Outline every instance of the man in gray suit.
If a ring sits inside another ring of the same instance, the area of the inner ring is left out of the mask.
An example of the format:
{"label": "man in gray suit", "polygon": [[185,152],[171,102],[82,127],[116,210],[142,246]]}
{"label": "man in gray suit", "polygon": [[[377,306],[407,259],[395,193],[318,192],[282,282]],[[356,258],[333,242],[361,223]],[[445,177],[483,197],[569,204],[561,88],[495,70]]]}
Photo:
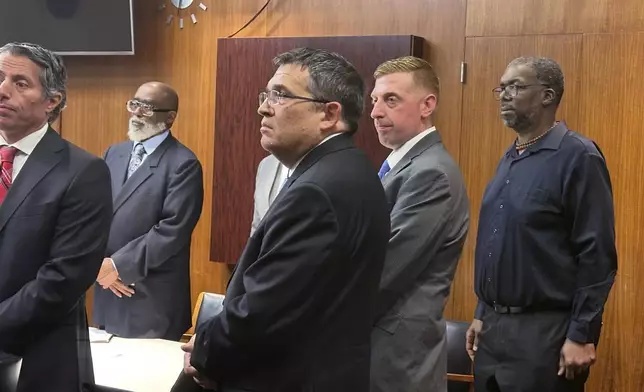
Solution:
{"label": "man in gray suit", "polygon": [[178,111],[178,96],[170,86],[157,82],[150,82],[142,85],[137,91],[134,98],[127,102],[127,109],[131,113],[128,135],[130,140],[110,147],[104,155],[111,174],[114,214],[105,258],[98,276],[94,299],[93,321],[110,333],[126,338],[161,338],[178,341],[191,324],[190,275],[190,258],[191,236],[202,210],[203,194],[203,178],[201,166],[194,153],[174,138],[170,131]]}
{"label": "man in gray suit", "polygon": [[371,95],[374,107],[371,113],[381,144],[393,150],[379,172],[391,210],[391,233],[378,296],[375,326],[372,332],[371,375],[371,392],[447,391],[446,374],[446,346],[444,309],[469,226],[469,203],[460,170],[441,142],[440,135],[432,123],[432,114],[436,107],[439,90],[439,81],[430,64],[420,58],[404,57],[382,63],[375,72],[375,86]]}
{"label": "man in gray suit", "polygon": [[261,221],[267,212],[270,206],[281,189],[287,179],[288,169],[282,164],[271,154],[262,159],[258,166],[255,183],[254,200],[254,209],[250,235],[252,236]]}

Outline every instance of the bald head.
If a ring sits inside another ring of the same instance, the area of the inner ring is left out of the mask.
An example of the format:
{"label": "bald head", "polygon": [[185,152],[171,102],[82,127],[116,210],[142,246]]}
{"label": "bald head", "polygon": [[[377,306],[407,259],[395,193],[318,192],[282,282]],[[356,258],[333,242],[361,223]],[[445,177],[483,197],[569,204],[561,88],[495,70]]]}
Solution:
{"label": "bald head", "polygon": [[177,92],[169,85],[158,81],[151,81],[141,85],[137,91],[135,98],[143,98],[140,96],[144,95],[152,102],[148,102],[159,108],[166,109],[173,109],[174,111],[178,111],[178,107],[179,101]]}

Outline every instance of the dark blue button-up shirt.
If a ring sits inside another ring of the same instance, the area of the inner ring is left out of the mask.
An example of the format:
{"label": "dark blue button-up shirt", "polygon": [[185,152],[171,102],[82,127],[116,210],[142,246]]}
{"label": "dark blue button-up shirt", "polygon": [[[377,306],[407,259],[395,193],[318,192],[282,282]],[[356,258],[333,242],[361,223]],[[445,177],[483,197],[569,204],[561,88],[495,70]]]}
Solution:
{"label": "dark blue button-up shirt", "polygon": [[485,307],[483,303],[532,308],[536,310],[565,309],[571,311],[571,320],[567,335],[569,339],[582,343],[597,341],[604,305],[613,283],[617,267],[614,226],[614,213],[611,182],[603,155],[594,142],[570,130],[561,122],[535,144],[519,155],[513,145],[507,151],[500,161],[495,176],[488,185],[484,194],[480,215],[475,256],[475,291],[480,301],[475,317],[480,320]]}

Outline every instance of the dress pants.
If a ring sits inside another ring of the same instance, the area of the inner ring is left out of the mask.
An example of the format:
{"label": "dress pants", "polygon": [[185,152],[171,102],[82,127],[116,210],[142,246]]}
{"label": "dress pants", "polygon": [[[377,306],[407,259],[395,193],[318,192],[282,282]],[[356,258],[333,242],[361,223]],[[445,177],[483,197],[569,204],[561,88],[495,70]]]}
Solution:
{"label": "dress pants", "polygon": [[563,376],[558,376],[560,351],[565,341],[570,315],[570,311],[537,311],[514,314],[496,312],[492,307],[486,306],[474,364],[475,392],[583,392],[588,375],[588,371],[576,376],[574,380],[568,380]]}

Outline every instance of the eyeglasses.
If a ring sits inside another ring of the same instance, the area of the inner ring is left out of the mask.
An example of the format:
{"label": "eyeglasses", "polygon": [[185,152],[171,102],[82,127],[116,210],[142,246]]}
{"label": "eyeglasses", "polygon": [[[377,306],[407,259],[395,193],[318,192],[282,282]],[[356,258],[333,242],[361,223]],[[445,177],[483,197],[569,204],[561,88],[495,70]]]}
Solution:
{"label": "eyeglasses", "polygon": [[276,105],[280,105],[284,103],[284,99],[298,99],[310,102],[324,103],[325,104],[331,102],[331,101],[299,96],[289,94],[275,90],[261,91],[258,96],[259,100],[259,106],[262,106],[267,100],[269,105],[273,106]]}
{"label": "eyeglasses", "polygon": [[539,84],[534,84],[522,85],[512,84],[502,87],[497,87],[493,89],[494,97],[497,101],[501,99],[501,95],[504,91],[509,97],[513,98],[518,95],[520,90],[526,89],[533,86],[541,86],[550,87],[546,84],[541,83]]}
{"label": "eyeglasses", "polygon": [[163,109],[157,108],[153,105],[133,99],[126,102],[126,107],[129,112],[134,114],[138,111],[139,114],[146,117],[149,117],[158,112],[168,112],[177,110],[175,109]]}

